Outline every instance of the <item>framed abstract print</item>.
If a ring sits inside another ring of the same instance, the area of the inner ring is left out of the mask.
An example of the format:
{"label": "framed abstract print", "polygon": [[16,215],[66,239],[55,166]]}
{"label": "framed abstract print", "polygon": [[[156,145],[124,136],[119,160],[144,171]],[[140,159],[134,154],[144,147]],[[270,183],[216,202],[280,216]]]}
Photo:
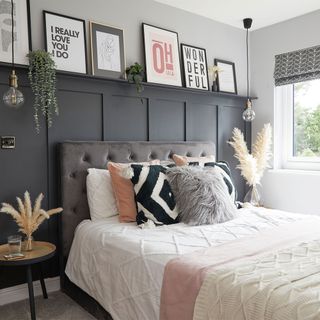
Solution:
{"label": "framed abstract print", "polygon": [[219,67],[220,71],[218,72],[217,81],[218,91],[221,92],[226,93],[237,94],[237,85],[236,80],[235,65],[233,62],[217,59],[214,60],[215,65]]}
{"label": "framed abstract print", "polygon": [[92,71],[93,75],[102,76],[115,78],[119,78],[124,75],[126,66],[125,67],[124,38],[124,31],[121,29],[113,27],[92,22],[90,22],[91,55]]}
{"label": "framed abstract print", "polygon": [[[14,49],[15,63],[18,64],[24,65],[28,64],[28,59],[26,56],[31,49],[30,22],[30,7],[29,0],[14,0],[13,3],[14,8],[13,12],[14,28]],[[12,40],[11,9],[12,7],[11,0],[0,0],[0,62],[11,63],[12,61]]]}
{"label": "framed abstract print", "polygon": [[185,84],[186,87],[189,88],[205,90],[209,90],[208,77],[208,72],[206,55],[206,51],[205,49],[192,46],[184,44],[181,44],[181,48],[183,65],[183,69]]}
{"label": "framed abstract print", "polygon": [[86,42],[85,21],[81,19],[75,18],[46,11],[44,11],[45,40],[46,50],[52,54],[58,70],[87,74],[87,59]]}
{"label": "framed abstract print", "polygon": [[180,62],[179,55],[178,34],[175,32],[149,25],[144,23],[142,26],[143,27],[144,49],[145,53],[146,75],[147,81],[150,82],[169,85],[182,86]]}

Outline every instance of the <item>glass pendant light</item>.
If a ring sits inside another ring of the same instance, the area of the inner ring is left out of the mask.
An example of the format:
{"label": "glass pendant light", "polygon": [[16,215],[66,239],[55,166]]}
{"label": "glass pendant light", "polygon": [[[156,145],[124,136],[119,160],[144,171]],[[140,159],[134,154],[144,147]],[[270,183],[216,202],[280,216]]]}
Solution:
{"label": "glass pendant light", "polygon": [[252,102],[250,98],[250,90],[249,71],[249,44],[248,40],[249,36],[249,29],[251,28],[252,24],[252,19],[250,18],[245,18],[243,21],[244,27],[246,30],[246,49],[247,69],[247,98],[246,107],[242,115],[243,120],[247,122],[252,122],[255,118],[255,113],[253,109],[252,108]]}
{"label": "glass pendant light", "polygon": [[8,107],[13,108],[18,108],[23,105],[24,101],[24,97],[21,91],[18,90],[18,78],[15,72],[14,48],[14,7],[13,0],[11,0],[11,29],[12,33],[11,37],[12,43],[12,69],[11,73],[9,77],[9,90],[3,94],[3,101]]}

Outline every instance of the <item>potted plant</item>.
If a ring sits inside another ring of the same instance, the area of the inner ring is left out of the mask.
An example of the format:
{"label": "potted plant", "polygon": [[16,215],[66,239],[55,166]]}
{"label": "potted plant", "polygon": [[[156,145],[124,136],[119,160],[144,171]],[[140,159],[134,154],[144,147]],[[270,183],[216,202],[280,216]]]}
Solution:
{"label": "potted plant", "polygon": [[39,114],[41,113],[46,119],[49,128],[51,127],[53,120],[53,114],[58,115],[58,107],[56,95],[56,67],[51,54],[43,50],[37,50],[29,53],[27,56],[29,59],[29,69],[28,76],[34,96],[34,114],[35,128],[38,134],[40,131]]}
{"label": "potted plant", "polygon": [[144,70],[143,66],[136,62],[132,65],[130,67],[126,68],[126,72],[127,78],[129,83],[133,83],[136,85],[136,89],[138,93],[141,93],[144,89],[142,82],[144,78]]}

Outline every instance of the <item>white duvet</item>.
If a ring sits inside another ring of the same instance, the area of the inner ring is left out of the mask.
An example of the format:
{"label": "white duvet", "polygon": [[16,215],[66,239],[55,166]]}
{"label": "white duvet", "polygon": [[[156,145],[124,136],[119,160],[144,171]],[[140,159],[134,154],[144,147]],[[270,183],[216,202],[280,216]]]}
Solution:
{"label": "white duvet", "polygon": [[239,238],[251,235],[265,229],[303,219],[303,215],[289,213],[261,208],[239,209],[239,218],[222,224],[201,226],[188,226],[182,223],[166,226],[160,226],[153,229],[139,229],[135,223],[118,223],[118,216],[99,221],[84,220],[77,228],[66,267],[66,273],[69,279],[95,299],[111,314],[114,320],[159,320],[160,295],[164,268],[169,260],[183,254],[189,253],[204,248],[221,244]]}

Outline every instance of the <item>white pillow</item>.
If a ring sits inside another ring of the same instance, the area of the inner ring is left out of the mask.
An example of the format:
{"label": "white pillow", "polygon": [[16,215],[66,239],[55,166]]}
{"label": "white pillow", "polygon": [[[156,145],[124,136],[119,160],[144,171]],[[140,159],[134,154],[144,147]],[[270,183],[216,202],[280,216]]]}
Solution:
{"label": "white pillow", "polygon": [[86,180],[87,190],[87,196],[90,212],[91,220],[95,221],[114,216],[118,214],[118,212],[111,182],[110,174],[108,170],[91,168],[88,171],[88,175]]}

